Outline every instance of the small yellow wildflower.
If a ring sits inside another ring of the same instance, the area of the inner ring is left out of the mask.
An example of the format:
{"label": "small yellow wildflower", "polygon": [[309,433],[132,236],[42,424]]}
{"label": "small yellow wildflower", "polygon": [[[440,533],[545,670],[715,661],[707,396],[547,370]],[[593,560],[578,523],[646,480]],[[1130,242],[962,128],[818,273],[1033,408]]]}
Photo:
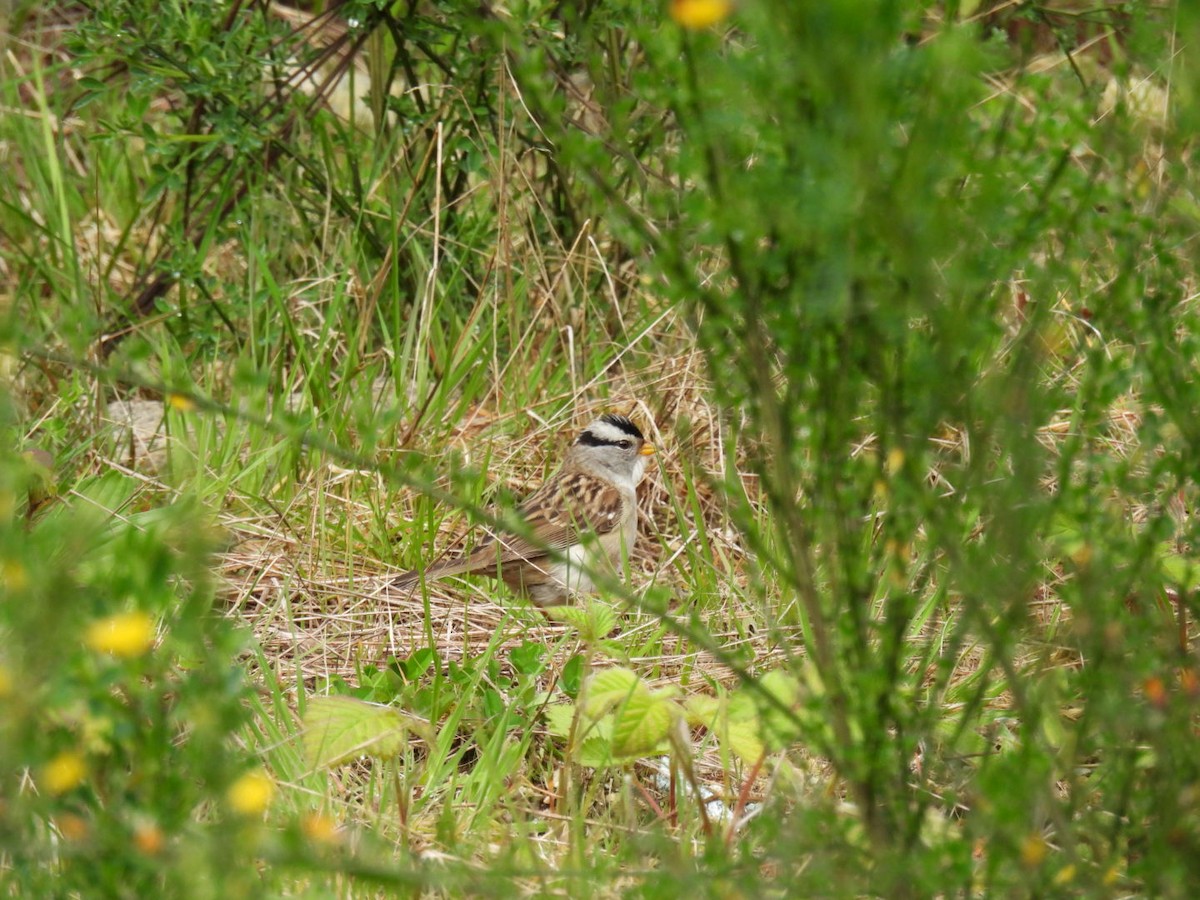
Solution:
{"label": "small yellow wildflower", "polygon": [[86,774],[86,762],[80,754],[73,751],[66,751],[56,756],[43,767],[40,782],[45,791],[51,795],[56,796],[66,793],[82,783]]}
{"label": "small yellow wildflower", "polygon": [[1072,864],[1067,864],[1054,875],[1053,882],[1056,886],[1063,886],[1073,881],[1076,873],[1076,867]]}
{"label": "small yellow wildflower", "polygon": [[125,659],[133,658],[142,655],[151,648],[154,638],[154,624],[150,616],[142,612],[136,611],[114,615],[94,622],[88,628],[85,635],[85,643],[92,650]]}
{"label": "small yellow wildflower", "polygon": [[904,463],[905,459],[905,454],[903,450],[897,447],[890,450],[887,455],[886,462],[886,467],[888,475],[894,475],[900,470]]}
{"label": "small yellow wildflower", "polygon": [[265,812],[273,797],[275,790],[275,783],[271,777],[262,770],[256,770],[243,775],[231,785],[226,794],[226,801],[233,811],[244,816],[258,816]]}
{"label": "small yellow wildflower", "polygon": [[306,814],[301,820],[301,829],[306,838],[316,844],[329,845],[338,842],[337,822],[331,817],[322,813],[313,811]]}
{"label": "small yellow wildflower", "polygon": [[7,697],[11,696],[14,690],[14,679],[9,670],[0,665],[0,700],[6,699]]}
{"label": "small yellow wildflower", "polygon": [[193,412],[196,408],[195,400],[185,395],[171,392],[168,396],[168,404],[175,410],[179,412]]}
{"label": "small yellow wildflower", "polygon": [[1048,854],[1048,845],[1040,834],[1035,833],[1027,836],[1022,842],[1020,850],[1021,861],[1027,868],[1035,868],[1041,865]]}
{"label": "small yellow wildflower", "polygon": [[683,27],[695,30],[703,29],[722,21],[732,13],[734,4],[731,0],[671,0],[669,10],[671,18]]}
{"label": "small yellow wildflower", "polygon": [[7,559],[0,563],[0,580],[7,591],[14,594],[22,591],[29,585],[29,573],[24,564],[17,560]]}

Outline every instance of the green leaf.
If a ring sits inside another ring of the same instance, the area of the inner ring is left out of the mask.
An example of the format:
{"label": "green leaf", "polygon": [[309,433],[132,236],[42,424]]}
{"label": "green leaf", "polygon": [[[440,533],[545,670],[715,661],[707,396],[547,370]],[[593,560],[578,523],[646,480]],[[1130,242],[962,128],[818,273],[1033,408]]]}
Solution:
{"label": "green leaf", "polygon": [[1174,585],[1185,591],[1193,591],[1200,587],[1200,569],[1195,560],[1182,555],[1174,551],[1172,545],[1166,545],[1163,549],[1160,561],[1163,572]]}
{"label": "green leaf", "polygon": [[399,753],[409,726],[409,719],[400,710],[347,697],[322,697],[310,699],[303,721],[303,739],[306,761],[311,769],[328,768],[365,756],[383,759],[393,757]]}
{"label": "green leaf", "polygon": [[771,694],[783,705],[790,708],[797,703],[801,694],[801,681],[781,668],[767,673],[760,678],[759,683],[764,691]]}
{"label": "green leaf", "polygon": [[768,693],[778,700],[781,705],[794,713],[790,715],[775,704],[768,704],[763,698],[760,710],[761,728],[760,735],[772,750],[780,750],[793,743],[800,737],[800,731],[795,712],[803,696],[803,686],[799,678],[782,669],[769,672],[760,679],[760,686]]}
{"label": "green leaf", "polygon": [[1087,541],[1078,523],[1068,516],[1061,514],[1055,514],[1051,520],[1047,533],[1048,539],[1051,545],[1062,557],[1075,557],[1087,547]]}
{"label": "green leaf", "polygon": [[614,707],[629,700],[636,692],[649,696],[649,690],[637,674],[631,670],[621,667],[616,667],[597,672],[589,681],[587,687],[584,712],[589,718],[598,719]]}
{"label": "green leaf", "polygon": [[757,697],[748,690],[744,688],[732,694],[729,698],[727,704],[726,714],[730,722],[744,722],[757,720],[759,713],[758,703],[756,701]]}
{"label": "green leaf", "polygon": [[570,703],[560,703],[546,706],[543,711],[550,734],[560,738],[565,738],[569,737],[572,723],[575,716],[575,705]]}
{"label": "green leaf", "polygon": [[653,695],[648,690],[635,690],[626,702],[619,705],[614,716],[612,736],[612,751],[615,756],[633,758],[645,756],[659,751],[671,725],[674,704],[660,696]]}
{"label": "green leaf", "polygon": [[399,665],[403,676],[410,682],[418,679],[429,670],[437,658],[436,652],[430,648],[421,648],[416,651],[406,660],[400,660]]}
{"label": "green leaf", "polygon": [[630,655],[629,648],[626,643],[618,640],[602,640],[596,645],[596,649],[607,658],[627,664],[630,660]]}
{"label": "green leaf", "polygon": [[544,608],[544,613],[548,619],[570,625],[582,633],[587,626],[587,614],[585,610],[578,606],[563,605]]}
{"label": "green leaf", "polygon": [[683,709],[687,723],[693,727],[702,726],[712,730],[721,709],[721,702],[718,698],[708,695],[698,694],[687,697],[683,704]]}
{"label": "green leaf", "polygon": [[504,712],[506,705],[502,696],[498,691],[489,688],[482,691],[482,703],[484,714],[490,718],[498,717]]}
{"label": "green leaf", "polygon": [[580,654],[574,654],[563,667],[559,682],[564,693],[573,699],[577,697],[581,689],[585,662],[584,656]]}
{"label": "green leaf", "polygon": [[589,632],[584,638],[590,642],[598,642],[608,636],[615,628],[617,619],[616,612],[607,604],[598,600],[591,600],[587,606],[589,621]]}
{"label": "green leaf", "polygon": [[523,675],[534,675],[541,671],[544,667],[542,660],[546,650],[543,644],[525,640],[521,645],[511,650],[510,657],[514,670]]}
{"label": "green leaf", "polygon": [[578,631],[581,640],[589,644],[594,644],[600,641],[613,631],[617,620],[615,611],[603,601],[592,599],[580,605],[550,607],[545,610],[547,616],[552,619],[572,626]]}
{"label": "green leaf", "polygon": [[767,748],[760,735],[759,723],[755,721],[746,721],[742,722],[730,722],[722,735],[729,749],[747,764],[755,764],[765,755]]}
{"label": "green leaf", "polygon": [[613,756],[611,744],[608,739],[600,736],[594,736],[584,740],[578,750],[576,756],[576,762],[580,765],[590,768],[606,768],[614,765],[616,761]]}

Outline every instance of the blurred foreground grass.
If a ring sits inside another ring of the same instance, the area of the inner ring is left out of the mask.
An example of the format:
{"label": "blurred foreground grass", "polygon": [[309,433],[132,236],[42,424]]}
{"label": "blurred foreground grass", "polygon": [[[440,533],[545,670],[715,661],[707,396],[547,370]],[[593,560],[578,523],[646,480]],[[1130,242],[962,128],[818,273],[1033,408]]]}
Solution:
{"label": "blurred foreground grass", "polygon": [[[122,3],[8,9],[0,129],[3,396],[0,465],[0,880],[15,894],[205,895],[431,893],[915,895],[986,892],[1191,895],[1200,852],[1195,634],[1197,427],[1194,156],[1197,17],[1186,4],[1021,6],[835,0],[820,4],[667,5],[344,4],[320,15],[271,4]],[[387,576],[455,547],[482,512],[540,482],[577,427],[601,408],[633,413],[660,447],[629,585],[551,619],[521,606],[486,581],[432,585],[427,596],[395,597]]]}

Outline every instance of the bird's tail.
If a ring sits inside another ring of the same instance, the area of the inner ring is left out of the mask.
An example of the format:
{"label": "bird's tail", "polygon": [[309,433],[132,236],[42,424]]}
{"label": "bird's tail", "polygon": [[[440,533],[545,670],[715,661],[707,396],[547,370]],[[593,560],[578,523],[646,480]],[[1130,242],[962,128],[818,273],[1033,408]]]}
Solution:
{"label": "bird's tail", "polygon": [[407,571],[395,577],[391,583],[391,587],[400,590],[408,590],[415,589],[423,580],[429,582],[468,571],[473,567],[470,558],[463,558],[435,564],[423,569],[418,569]]}

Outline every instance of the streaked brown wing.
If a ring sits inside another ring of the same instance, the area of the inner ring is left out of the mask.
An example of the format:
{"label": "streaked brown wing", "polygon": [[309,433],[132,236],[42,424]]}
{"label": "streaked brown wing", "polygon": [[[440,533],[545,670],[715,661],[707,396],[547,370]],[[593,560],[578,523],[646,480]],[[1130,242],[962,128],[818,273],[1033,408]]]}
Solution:
{"label": "streaked brown wing", "polygon": [[[503,548],[498,557],[501,562],[519,559],[533,560],[547,556],[547,548],[562,550],[576,543],[583,534],[603,535],[620,526],[623,501],[618,489],[604,481],[582,473],[576,473],[558,481],[551,480],[517,509],[540,542],[536,543],[509,534],[500,539]],[[472,556],[483,553],[496,554],[494,536],[489,535]]]}

